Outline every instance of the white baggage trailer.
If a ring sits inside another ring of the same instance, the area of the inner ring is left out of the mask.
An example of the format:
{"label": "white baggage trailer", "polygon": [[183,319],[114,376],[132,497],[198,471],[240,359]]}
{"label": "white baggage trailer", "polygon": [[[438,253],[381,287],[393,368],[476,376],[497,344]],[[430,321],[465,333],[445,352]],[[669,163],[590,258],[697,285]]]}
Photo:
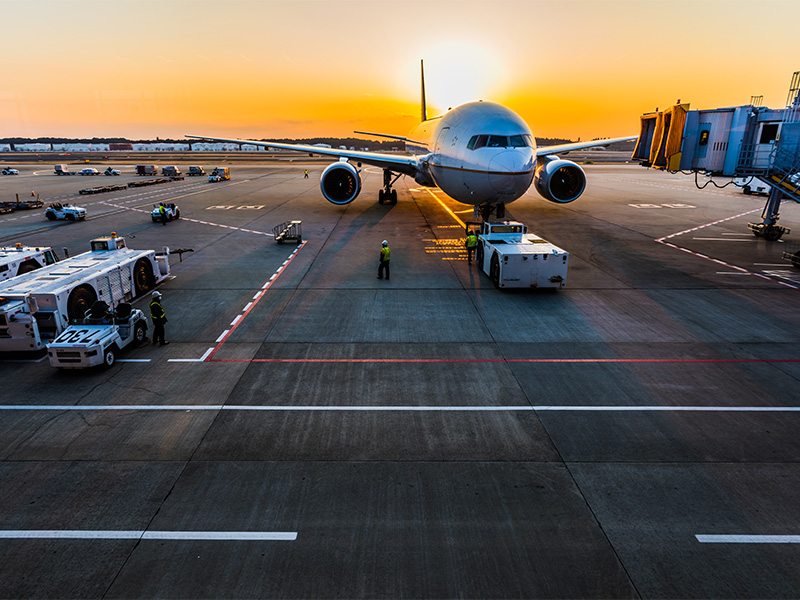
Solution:
{"label": "white baggage trailer", "polygon": [[476,230],[478,234],[478,246],[476,250],[477,265],[492,281],[496,288],[554,288],[558,289],[566,287],[569,253],[563,250],[534,234],[528,234],[526,225],[513,221],[496,222],[468,223],[468,229]]}
{"label": "white baggage trailer", "polygon": [[0,283],[0,352],[35,352],[43,350],[48,342],[57,337],[69,324],[79,322],[96,300],[102,300],[113,306],[144,294],[168,276],[170,270],[167,252],[158,254],[152,250],[134,250],[126,247],[124,238],[113,235],[92,240],[90,251]]}
{"label": "white baggage trailer", "polygon": [[19,243],[12,247],[0,247],[0,283],[12,278],[55,263],[58,259],[52,249],[48,247],[26,247]]}

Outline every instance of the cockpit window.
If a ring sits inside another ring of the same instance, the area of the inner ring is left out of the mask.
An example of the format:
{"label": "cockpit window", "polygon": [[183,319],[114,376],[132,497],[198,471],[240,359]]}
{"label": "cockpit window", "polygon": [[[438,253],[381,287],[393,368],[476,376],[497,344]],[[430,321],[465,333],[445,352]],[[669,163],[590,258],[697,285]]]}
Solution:
{"label": "cockpit window", "polygon": [[533,142],[532,137],[528,134],[520,134],[511,136],[485,135],[477,135],[471,137],[467,145],[468,149],[475,150],[485,147],[499,148],[500,147],[533,147]]}

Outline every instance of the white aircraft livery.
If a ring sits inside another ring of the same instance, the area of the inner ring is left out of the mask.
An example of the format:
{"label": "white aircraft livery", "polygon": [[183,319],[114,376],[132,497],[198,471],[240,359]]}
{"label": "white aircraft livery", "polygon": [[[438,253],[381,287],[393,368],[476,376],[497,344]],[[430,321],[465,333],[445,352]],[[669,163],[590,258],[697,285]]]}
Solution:
{"label": "white aircraft livery", "polygon": [[524,120],[511,110],[499,104],[480,101],[460,105],[437,117],[427,118],[424,81],[424,67],[421,61],[421,123],[407,136],[358,131],[356,133],[394,139],[405,143],[407,154],[403,155],[318,147],[310,145],[189,135],[188,138],[240,143],[339,158],[323,170],[320,181],[321,194],[332,204],[345,205],[355,200],[361,190],[360,170],[363,163],[383,169],[383,186],[378,195],[379,203],[397,203],[397,192],[392,186],[402,174],[412,177],[422,186],[437,186],[449,196],[462,203],[475,206],[483,218],[488,219],[494,211],[499,219],[505,217],[505,205],[521,197],[533,182],[539,194],[551,202],[568,203],[578,199],[585,189],[586,177],[579,164],[559,158],[556,154],[636,139],[632,136],[566,144],[537,148],[533,135]]}

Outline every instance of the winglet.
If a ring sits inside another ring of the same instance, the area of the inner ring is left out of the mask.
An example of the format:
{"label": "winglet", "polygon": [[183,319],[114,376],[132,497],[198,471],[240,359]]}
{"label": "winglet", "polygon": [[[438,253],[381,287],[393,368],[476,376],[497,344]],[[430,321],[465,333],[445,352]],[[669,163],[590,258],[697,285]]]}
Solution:
{"label": "winglet", "polygon": [[421,74],[421,118],[422,122],[426,121],[427,119],[426,96],[425,91],[424,66],[424,62],[421,58],[420,64]]}

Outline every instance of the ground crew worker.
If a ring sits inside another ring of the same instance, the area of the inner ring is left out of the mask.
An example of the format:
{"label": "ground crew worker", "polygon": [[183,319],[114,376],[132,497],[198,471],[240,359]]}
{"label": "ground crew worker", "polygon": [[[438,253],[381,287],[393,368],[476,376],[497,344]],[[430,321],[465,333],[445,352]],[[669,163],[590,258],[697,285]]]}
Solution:
{"label": "ground crew worker", "polygon": [[468,264],[472,264],[472,256],[476,249],[478,244],[478,239],[473,229],[469,231],[466,237],[465,246],[467,251],[468,259]]}
{"label": "ground crew worker", "polygon": [[167,345],[169,342],[165,340],[165,325],[167,320],[165,311],[160,301],[162,296],[160,292],[154,291],[152,294],[152,299],[149,306],[151,319],[153,323],[153,345],[158,344],[162,346]]}
{"label": "ground crew worker", "polygon": [[309,171],[310,170],[306,169],[304,171],[304,179],[308,179],[309,177]]}
{"label": "ground crew worker", "polygon": [[390,280],[390,260],[391,250],[387,240],[383,240],[381,249],[380,250],[380,259],[377,279],[384,279],[384,271],[386,280]]}
{"label": "ground crew worker", "polygon": [[162,224],[163,225],[165,226],[167,221],[166,208],[163,202],[162,201],[159,205],[159,212]]}

